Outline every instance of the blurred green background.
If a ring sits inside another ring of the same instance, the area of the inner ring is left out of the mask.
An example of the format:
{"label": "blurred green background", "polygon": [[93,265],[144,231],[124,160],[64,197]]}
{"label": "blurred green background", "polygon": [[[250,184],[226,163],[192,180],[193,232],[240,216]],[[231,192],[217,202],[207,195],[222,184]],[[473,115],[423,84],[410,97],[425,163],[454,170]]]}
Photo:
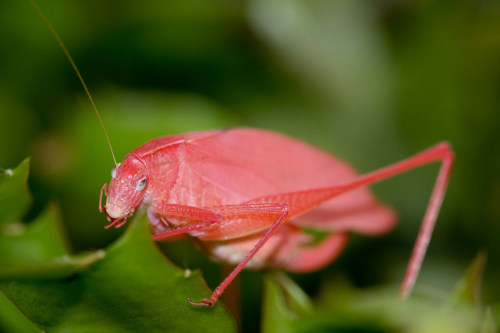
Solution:
{"label": "blurred green background", "polygon": [[[232,126],[252,126],[276,130],[301,139],[334,153],[364,173],[411,155],[439,141],[448,139],[453,145],[457,158],[447,194],[417,287],[447,293],[479,250],[487,251],[488,259],[483,288],[483,301],[491,305],[500,299],[500,68],[500,2],[492,0],[473,1],[321,0],[258,0],[243,2],[194,0],[187,2],[150,0],[145,1],[41,0],[37,2],[57,30],[86,80],[101,113],[119,161],[134,148],[155,137],[189,131]],[[1,1],[0,12],[0,167],[15,167],[25,156],[32,156],[30,185],[35,203],[26,220],[36,216],[50,200],[59,201],[74,251],[100,248],[112,242],[123,230],[104,230],[105,218],[97,210],[100,186],[109,180],[113,163],[102,130],[78,80],[53,37],[27,1]],[[394,232],[379,238],[354,236],[339,261],[319,273],[293,276],[312,295],[320,282],[342,276],[358,287],[400,283],[438,168],[435,164],[373,186],[375,193],[398,211],[401,220]],[[169,246],[173,258],[186,267],[210,266],[205,274],[212,287],[220,279],[215,267],[180,251],[194,252],[187,245]],[[259,285],[260,273],[245,273],[243,283]],[[246,299],[244,307],[257,304],[259,300]]]}

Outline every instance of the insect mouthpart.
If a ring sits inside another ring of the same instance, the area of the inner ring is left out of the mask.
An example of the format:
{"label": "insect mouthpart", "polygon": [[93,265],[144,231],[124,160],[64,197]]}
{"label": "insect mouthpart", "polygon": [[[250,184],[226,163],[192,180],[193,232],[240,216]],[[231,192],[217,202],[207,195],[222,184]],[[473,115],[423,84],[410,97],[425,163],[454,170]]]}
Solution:
{"label": "insect mouthpart", "polygon": [[104,229],[109,229],[110,227],[115,226],[115,228],[119,228],[120,227],[124,224],[126,223],[128,215],[126,217],[110,221],[112,222],[104,227],[106,228]]}
{"label": "insect mouthpart", "polygon": [[99,202],[99,211],[104,212],[107,217],[107,220],[112,222],[104,227],[107,229],[114,225],[117,228],[121,227],[122,225],[126,223],[128,217],[132,216],[134,212],[134,208],[123,215],[123,210],[119,207],[115,205],[111,204],[106,204],[104,207],[102,204],[103,193],[107,197],[108,193],[107,192],[107,183],[102,186],[101,191]]}
{"label": "insect mouthpart", "polygon": [[109,218],[114,219],[122,217],[122,216],[126,214],[123,214],[123,210],[119,207],[113,204],[108,204],[110,203],[106,204],[104,209],[106,213],[106,214]]}
{"label": "insect mouthpart", "polygon": [[105,207],[104,212],[108,219],[111,223],[105,226],[105,229],[107,229],[113,226],[115,226],[115,228],[119,228],[120,227],[126,223],[128,218],[132,216],[134,212],[134,210],[132,210],[126,214],[126,215],[119,218],[114,218],[110,216]]}

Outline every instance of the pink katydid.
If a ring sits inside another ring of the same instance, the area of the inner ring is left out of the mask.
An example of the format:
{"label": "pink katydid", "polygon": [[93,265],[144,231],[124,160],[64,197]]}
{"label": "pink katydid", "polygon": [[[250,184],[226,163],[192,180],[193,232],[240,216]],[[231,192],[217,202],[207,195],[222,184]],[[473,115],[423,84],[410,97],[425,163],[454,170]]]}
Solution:
{"label": "pink katydid", "polygon": [[[115,163],[109,188],[102,186],[99,207],[107,216],[111,226],[120,227],[141,205],[146,208],[153,232],[153,239],[158,240],[186,233],[200,240],[203,249],[216,259],[236,266],[226,279],[215,289],[210,298],[197,302],[188,301],[194,305],[214,305],[224,290],[245,266],[261,267],[279,267],[293,271],[302,272],[320,269],[335,259],[345,246],[348,231],[354,231],[366,234],[379,234],[389,231],[395,224],[395,215],[392,210],[375,199],[365,186],[438,160],[442,163],[400,290],[400,296],[404,298],[410,294],[426,251],[445,192],[454,157],[451,147],[445,141],[402,161],[360,176],[348,165],[337,158],[307,144],[280,134],[262,130],[245,128],[199,132],[165,137],[151,140],[127,155],[122,163],[117,163],[101,119],[90,94],[75,64],[58,35],[36,4],[30,0],[57,40],[74,68],[104,129]],[[306,230],[313,229],[329,232],[329,236],[317,242]],[[102,206],[102,193],[107,195],[106,206]]]}
{"label": "pink katydid", "polygon": [[[104,208],[100,203],[100,210],[105,212],[111,222],[108,226],[120,227],[132,213],[141,206],[146,207],[155,241],[185,233],[200,240],[205,251],[218,260],[236,266],[234,270],[213,292],[210,299],[189,303],[200,305],[213,305],[228,285],[246,265],[255,268],[276,267],[299,272],[317,270],[334,260],[345,246],[347,232],[352,231],[368,234],[379,234],[389,231],[395,223],[395,215],[391,209],[377,201],[365,186],[434,161],[441,161],[442,164],[400,292],[403,298],[410,293],[424,257],[445,191],[453,160],[453,153],[448,143],[443,142],[407,159],[364,175],[358,175],[350,166],[338,159],[305,143],[274,132],[246,128],[191,133],[164,137],[152,140],[133,151],[113,171],[108,191],[106,183],[100,192],[108,197]],[[312,242],[312,236],[304,229],[313,229],[330,232],[330,236],[318,242]]]}

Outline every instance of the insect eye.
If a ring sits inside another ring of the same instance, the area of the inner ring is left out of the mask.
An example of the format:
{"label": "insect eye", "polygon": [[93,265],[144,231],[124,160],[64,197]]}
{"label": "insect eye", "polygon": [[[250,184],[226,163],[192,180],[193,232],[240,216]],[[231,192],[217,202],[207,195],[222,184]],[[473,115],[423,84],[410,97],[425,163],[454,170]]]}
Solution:
{"label": "insect eye", "polygon": [[111,169],[111,174],[112,178],[116,178],[116,171],[117,173],[116,169],[120,166],[121,163],[117,164],[117,166],[113,167],[112,171]]}
{"label": "insect eye", "polygon": [[140,191],[144,190],[144,189],[146,186],[147,182],[147,178],[145,177],[141,179],[137,182],[136,189],[136,191]]}

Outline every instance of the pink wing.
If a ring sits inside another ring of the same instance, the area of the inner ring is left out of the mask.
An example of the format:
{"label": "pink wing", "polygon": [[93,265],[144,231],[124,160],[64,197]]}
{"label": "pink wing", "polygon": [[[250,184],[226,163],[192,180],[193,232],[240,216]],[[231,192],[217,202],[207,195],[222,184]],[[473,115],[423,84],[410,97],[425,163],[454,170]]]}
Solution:
{"label": "pink wing", "polygon": [[[182,146],[179,151],[180,172],[175,185],[171,192],[171,199],[174,203],[205,207],[245,202],[262,196],[330,186],[355,178],[357,174],[353,168],[339,159],[310,145],[284,135],[268,131],[244,128],[226,130],[192,133],[183,136],[193,141]],[[298,226],[334,232],[355,231],[367,234],[379,234],[389,231],[395,224],[395,214],[391,209],[377,201],[368,189],[362,188],[344,194],[287,221]]]}
{"label": "pink wing", "polygon": [[[341,233],[329,234],[319,242],[315,242],[312,236],[305,233],[298,228],[285,223],[276,232],[255,255],[246,267],[251,269],[274,268],[284,268],[289,271],[302,272],[315,271],[329,264],[341,253],[345,246],[348,238],[345,233]],[[211,253],[213,257],[232,265],[237,265],[250,251],[258,240],[263,236],[263,232],[241,238],[229,240],[222,242],[205,242],[203,246],[206,251]]]}

